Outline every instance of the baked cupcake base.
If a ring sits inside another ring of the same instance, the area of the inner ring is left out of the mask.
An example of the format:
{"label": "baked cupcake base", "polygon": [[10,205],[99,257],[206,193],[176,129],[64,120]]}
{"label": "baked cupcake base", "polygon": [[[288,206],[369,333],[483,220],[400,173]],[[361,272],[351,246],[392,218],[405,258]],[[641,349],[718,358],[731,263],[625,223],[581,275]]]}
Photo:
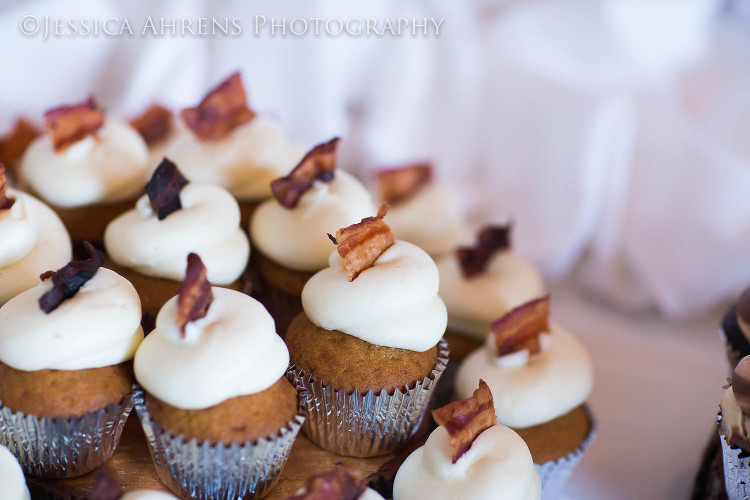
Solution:
{"label": "baked cupcake base", "polygon": [[483,344],[483,341],[473,336],[467,335],[449,327],[446,331],[444,337],[449,347],[451,360],[461,361]]}
{"label": "baked cupcake base", "polygon": [[125,212],[132,209],[137,198],[110,204],[101,204],[78,207],[64,208],[52,205],[53,209],[61,219],[67,229],[74,244],[87,241],[103,246],[103,238],[105,229],[109,222]]}

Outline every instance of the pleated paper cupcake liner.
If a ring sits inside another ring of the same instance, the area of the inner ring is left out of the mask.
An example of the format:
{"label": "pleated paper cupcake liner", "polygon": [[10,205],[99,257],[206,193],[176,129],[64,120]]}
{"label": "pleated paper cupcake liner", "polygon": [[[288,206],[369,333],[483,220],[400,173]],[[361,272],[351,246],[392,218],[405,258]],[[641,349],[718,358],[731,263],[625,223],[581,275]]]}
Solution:
{"label": "pleated paper cupcake liner", "polygon": [[126,421],[133,407],[133,394],[126,396],[119,404],[112,404],[101,410],[87,413],[79,417],[63,418],[40,417],[13,411],[0,403],[0,444],[4,445],[15,455],[25,472],[30,475],[47,478],[67,478],[83,475],[97,468],[112,456],[119,442]]}
{"label": "pleated paper cupcake liner", "polygon": [[[726,494],[729,500],[750,500],[750,454],[737,447],[731,447],[722,433],[720,437]],[[717,421],[721,426],[721,420],[722,416],[720,412],[717,417]]]}
{"label": "pleated paper cupcake liner", "polygon": [[387,454],[400,448],[416,431],[423,418],[432,394],[447,364],[449,352],[446,341],[441,340],[438,346],[436,365],[429,376],[415,383],[412,388],[405,387],[390,394],[385,391],[352,392],[322,383],[291,362],[287,377],[300,393],[301,403],[306,415],[303,431],[309,439],[324,449],[340,455],[360,457],[371,457]]}
{"label": "pleated paper cupcake liner", "polygon": [[253,442],[249,441],[227,445],[221,443],[213,444],[207,441],[188,440],[181,436],[176,436],[164,429],[157,423],[151,420],[142,388],[135,387],[135,408],[145,433],[152,458],[160,479],[171,491],[182,498],[191,498],[201,500],[229,500],[261,498],[269,493],[276,484],[287,461],[293,444],[304,420],[303,415],[298,415],[277,433]]}

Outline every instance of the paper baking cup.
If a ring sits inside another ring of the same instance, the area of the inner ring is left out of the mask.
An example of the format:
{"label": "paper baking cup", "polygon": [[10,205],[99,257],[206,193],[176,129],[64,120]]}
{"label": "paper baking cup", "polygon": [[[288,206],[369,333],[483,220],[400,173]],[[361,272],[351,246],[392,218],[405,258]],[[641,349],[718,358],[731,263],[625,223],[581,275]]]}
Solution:
{"label": "paper baking cup", "polygon": [[432,394],[447,364],[449,353],[447,343],[442,339],[438,345],[436,365],[429,376],[415,383],[413,387],[396,390],[391,394],[386,391],[375,392],[371,390],[363,394],[357,390],[352,392],[323,384],[291,362],[287,376],[300,393],[301,405],[306,415],[303,431],[309,439],[324,449],[340,455],[360,457],[369,457],[383,455],[399,449],[415,432],[422,420]]}
{"label": "paper baking cup", "polygon": [[287,461],[294,441],[305,419],[300,413],[277,433],[253,442],[235,443],[230,445],[212,444],[208,441],[187,440],[181,436],[175,436],[150,419],[142,388],[135,388],[135,407],[145,433],[152,458],[160,479],[171,491],[182,498],[190,498],[202,500],[229,500],[262,498],[274,487]]}
{"label": "paper baking cup", "polygon": [[750,457],[739,448],[733,448],[727,442],[724,435],[720,436],[723,458],[725,486],[728,499],[733,500],[750,499]]}
{"label": "paper baking cup", "polygon": [[83,475],[97,468],[112,456],[119,441],[126,421],[133,407],[133,395],[128,395],[118,404],[112,404],[101,410],[85,414],[79,417],[61,418],[39,417],[18,412],[14,412],[0,403],[0,444],[4,445],[15,455],[25,472],[30,475],[47,478],[65,478]]}
{"label": "paper baking cup", "polygon": [[576,450],[561,458],[541,464],[535,464],[535,467],[540,477],[542,486],[542,500],[551,500],[559,498],[567,481],[575,468],[581,459],[586,449],[595,438],[597,433],[596,427],[596,423],[586,407],[591,423],[591,428],[588,434],[582,443]]}

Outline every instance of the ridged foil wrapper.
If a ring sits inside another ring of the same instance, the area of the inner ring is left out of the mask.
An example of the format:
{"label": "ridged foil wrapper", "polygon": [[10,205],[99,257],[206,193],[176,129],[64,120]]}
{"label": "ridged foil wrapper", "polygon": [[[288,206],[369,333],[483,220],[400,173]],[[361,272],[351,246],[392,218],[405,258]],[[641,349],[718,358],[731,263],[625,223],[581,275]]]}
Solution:
{"label": "ridged foil wrapper", "polygon": [[746,500],[750,499],[750,455],[739,448],[734,448],[729,445],[724,435],[720,435],[723,459],[725,488],[729,500]]}
{"label": "ridged foil wrapper", "polygon": [[357,390],[352,392],[325,384],[306,373],[292,362],[286,376],[300,393],[301,405],[307,418],[302,429],[308,438],[322,448],[340,455],[359,457],[371,457],[387,454],[400,448],[415,432],[422,420],[433,392],[447,364],[449,352],[445,339],[438,344],[436,364],[429,376],[415,383],[412,388],[405,387],[390,394],[385,391],[375,392],[371,390],[363,394]]}
{"label": "ridged foil wrapper", "polygon": [[118,444],[127,419],[133,407],[133,394],[126,396],[119,404],[112,404],[103,409],[77,417],[61,418],[40,417],[13,411],[0,403],[0,444],[4,445],[15,455],[25,472],[30,475],[47,478],[67,478],[83,475],[97,468],[112,456]]}
{"label": "ridged foil wrapper", "polygon": [[135,391],[135,408],[145,433],[152,458],[159,477],[164,484],[179,497],[201,500],[229,500],[261,498],[269,493],[276,484],[287,461],[293,444],[304,420],[302,414],[298,415],[276,434],[261,438],[254,442],[234,443],[230,445],[212,444],[207,441],[187,440],[181,436],[175,436],[151,420],[142,389],[137,387]]}

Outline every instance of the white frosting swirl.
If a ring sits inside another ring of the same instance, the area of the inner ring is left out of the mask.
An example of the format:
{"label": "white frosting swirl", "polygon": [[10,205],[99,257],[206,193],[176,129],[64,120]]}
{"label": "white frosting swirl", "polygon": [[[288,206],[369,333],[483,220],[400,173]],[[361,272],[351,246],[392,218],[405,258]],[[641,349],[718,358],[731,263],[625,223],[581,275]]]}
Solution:
{"label": "white frosting swirl", "polygon": [[28,148],[22,161],[20,172],[23,181],[45,200],[56,206],[69,208],[101,203],[112,203],[133,197],[142,191],[148,156],[147,146],[139,134],[129,124],[108,117],[103,126],[97,131],[96,136],[89,135],[59,152],[55,152],[51,137],[45,134],[36,139]]}
{"label": "white frosting swirl", "polygon": [[71,245],[70,238],[63,224],[55,213],[42,202],[27,194],[13,189],[8,189],[9,196],[16,199],[11,209],[0,211],[0,282],[0,306],[21,292],[35,286],[39,281],[39,275],[50,270],[57,270],[71,260]]}
{"label": "white frosting swirl", "polygon": [[30,500],[30,494],[26,484],[25,477],[23,471],[14,455],[4,446],[0,444],[0,490],[2,493],[2,498],[6,500]]}
{"label": "white frosting swirl", "polygon": [[317,273],[306,283],[301,296],[303,308],[311,322],[326,330],[338,330],[373,344],[422,352],[434,347],[444,334],[447,322],[447,314],[444,303],[437,294],[439,277],[434,263],[428,254],[413,244],[402,241],[397,241],[377,259],[372,267],[362,272],[350,283],[343,262],[335,249],[330,255],[329,266]]}
{"label": "white frosting swirl", "polygon": [[161,491],[145,489],[139,489],[137,490],[133,490],[125,493],[119,500],[178,500],[178,498],[170,493]]}
{"label": "white frosting swirl", "polygon": [[290,209],[283,207],[274,199],[268,200],[258,207],[250,223],[250,233],[253,244],[264,254],[280,264],[293,270],[310,272],[320,270],[327,265],[331,249],[331,243],[327,235],[375,214],[376,210],[370,194],[363,185],[347,172],[336,170],[334,179],[329,182],[316,181],[308,191],[304,193],[295,207]]}
{"label": "white frosting swirl", "polygon": [[231,398],[260,392],[270,387],[285,373],[289,362],[289,353],[283,341],[276,333],[274,320],[258,301],[240,292],[224,288],[212,287],[214,298],[206,316],[187,325],[183,339],[176,322],[178,297],[173,297],[161,308],[156,321],[156,328],[144,341],[135,356],[134,368],[137,380],[150,394],[173,406],[184,409],[201,409],[211,407]]}
{"label": "white frosting swirl", "polygon": [[398,471],[394,483],[394,500],[448,499],[485,500],[538,500],[541,496],[541,482],[527,446],[520,436],[507,427],[498,424],[480,433],[469,450],[453,464],[449,435],[442,425],[432,432],[424,445],[409,455]]}
{"label": "white frosting swirl", "polygon": [[270,182],[279,176],[284,175],[296,165],[305,154],[305,149],[292,143],[273,119],[265,116],[259,116],[238,127],[225,137],[217,140],[203,141],[197,137],[184,125],[179,128],[176,136],[166,149],[165,156],[177,164],[185,176],[192,181],[216,184],[224,187],[240,200],[257,200],[270,196]]}
{"label": "white frosting swirl", "polygon": [[209,282],[223,285],[230,284],[239,278],[247,265],[250,249],[248,238],[240,226],[240,211],[236,201],[223,187],[189,182],[182,189],[179,196],[182,207],[160,221],[152,209],[147,195],[142,196],[136,203],[136,207],[113,220],[105,230],[104,241],[108,255],[119,265],[133,269],[144,275],[169,279],[177,281],[184,279],[186,258],[191,251],[199,254],[207,269]]}
{"label": "white frosting swirl", "polygon": [[431,255],[435,256],[446,253],[456,247],[464,227],[463,208],[454,191],[439,183],[431,183],[419,191],[412,197],[404,201],[392,205],[385,219],[397,238],[414,243]]}
{"label": "white frosting swirl", "polygon": [[47,280],[13,298],[0,308],[0,361],[18,370],[33,371],[46,369],[77,370],[115,365],[131,359],[142,339],[140,299],[131,283],[111,270],[101,267],[93,277],[80,288],[76,295],[64,301],[48,315],[40,309],[38,301],[41,296],[52,288],[52,279]]}
{"label": "white frosting swirl", "polygon": [[527,363],[518,362],[525,355],[516,353],[500,357],[496,356],[492,336],[488,337],[487,342],[464,360],[458,371],[455,390],[458,399],[471,397],[480,379],[486,381],[494,396],[495,408],[498,421],[513,428],[525,428],[550,421],[567,413],[587,400],[593,386],[593,368],[591,359],[585,346],[570,334],[556,326],[552,326],[551,332],[540,335],[541,352],[530,356],[526,353]]}
{"label": "white frosting swirl", "polygon": [[501,317],[512,309],[545,294],[543,281],[539,273],[531,263],[509,251],[501,251],[492,256],[486,269],[480,274],[467,279],[463,276],[456,255],[445,255],[437,260],[437,265],[440,275],[440,295],[445,301],[449,316],[449,327],[463,333],[482,339],[487,335],[491,323]]}

